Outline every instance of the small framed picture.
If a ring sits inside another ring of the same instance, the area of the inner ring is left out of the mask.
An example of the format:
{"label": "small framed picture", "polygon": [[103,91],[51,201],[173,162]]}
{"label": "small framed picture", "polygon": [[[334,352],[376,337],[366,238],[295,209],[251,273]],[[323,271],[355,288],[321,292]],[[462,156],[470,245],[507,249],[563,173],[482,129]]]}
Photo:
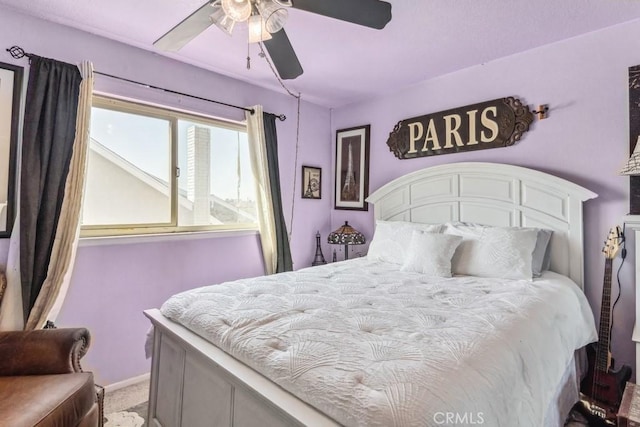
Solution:
{"label": "small framed picture", "polygon": [[307,166],[302,166],[302,198],[311,199],[321,199],[321,168],[317,167]]}
{"label": "small framed picture", "polygon": [[370,124],[353,128],[338,130],[336,134],[336,151],[335,180],[336,184],[335,193],[335,209],[356,210],[368,211],[368,205],[365,200],[368,196],[369,162],[369,150]]}

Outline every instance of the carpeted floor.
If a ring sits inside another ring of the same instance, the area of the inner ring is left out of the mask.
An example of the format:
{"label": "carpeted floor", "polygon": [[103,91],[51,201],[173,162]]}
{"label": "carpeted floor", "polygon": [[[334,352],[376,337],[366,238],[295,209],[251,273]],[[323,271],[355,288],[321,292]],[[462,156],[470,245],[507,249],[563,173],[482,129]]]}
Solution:
{"label": "carpeted floor", "polygon": [[104,409],[104,427],[148,427],[146,422],[149,386],[149,381],[146,380],[112,392],[105,392]]}
{"label": "carpeted floor", "polygon": [[124,411],[114,412],[105,415],[104,427],[147,427],[146,419],[147,415],[147,401],[134,407],[125,409]]}

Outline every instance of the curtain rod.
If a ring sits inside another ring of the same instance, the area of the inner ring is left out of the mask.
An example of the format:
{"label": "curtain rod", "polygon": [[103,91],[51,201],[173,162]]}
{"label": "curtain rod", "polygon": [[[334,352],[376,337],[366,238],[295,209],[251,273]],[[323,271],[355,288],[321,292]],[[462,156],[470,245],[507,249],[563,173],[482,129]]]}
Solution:
{"label": "curtain rod", "polygon": [[[162,91],[173,94],[222,105],[227,107],[239,109],[254,114],[255,110],[219,101],[193,95],[144,83],[129,79],[101,72],[94,70],[94,74],[96,74],[115,79],[138,85],[148,88]],[[6,51],[10,53],[13,58],[18,59],[25,57],[30,58],[37,55],[26,52],[19,46],[12,46],[11,48],[7,48]],[[287,117],[283,114],[275,115],[280,121],[285,121]]]}

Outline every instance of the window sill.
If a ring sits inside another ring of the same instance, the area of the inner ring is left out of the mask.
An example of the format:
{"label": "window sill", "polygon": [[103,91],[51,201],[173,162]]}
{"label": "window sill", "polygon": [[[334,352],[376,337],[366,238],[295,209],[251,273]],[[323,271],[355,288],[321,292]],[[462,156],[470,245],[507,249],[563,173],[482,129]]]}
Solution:
{"label": "window sill", "polygon": [[79,247],[116,245],[128,244],[149,243],[154,243],[170,241],[184,241],[202,239],[211,239],[259,235],[258,230],[226,230],[222,231],[208,231],[192,232],[170,233],[147,234],[131,235],[88,237],[81,237],[78,242]]}

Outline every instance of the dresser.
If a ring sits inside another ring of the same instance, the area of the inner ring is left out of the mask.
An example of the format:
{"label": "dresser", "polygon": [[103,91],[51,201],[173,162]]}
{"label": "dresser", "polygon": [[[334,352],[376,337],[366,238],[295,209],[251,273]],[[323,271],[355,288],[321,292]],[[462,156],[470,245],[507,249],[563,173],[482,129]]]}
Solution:
{"label": "dresser", "polygon": [[624,221],[626,230],[625,232],[627,236],[634,232],[635,242],[635,271],[636,289],[637,287],[635,298],[635,323],[632,336],[632,340],[635,342],[636,348],[636,358],[635,371],[637,377],[640,372],[640,291],[637,289],[640,284],[640,215],[626,215]]}

